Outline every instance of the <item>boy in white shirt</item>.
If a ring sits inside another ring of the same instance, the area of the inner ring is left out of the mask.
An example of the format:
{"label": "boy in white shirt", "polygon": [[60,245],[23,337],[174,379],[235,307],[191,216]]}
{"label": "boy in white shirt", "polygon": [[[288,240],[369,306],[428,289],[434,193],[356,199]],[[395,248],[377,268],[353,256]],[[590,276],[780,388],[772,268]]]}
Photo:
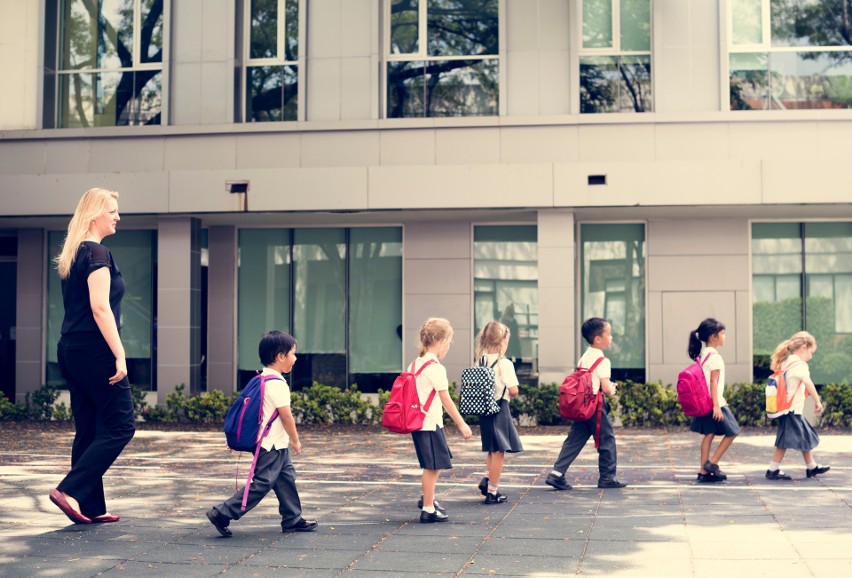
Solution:
{"label": "boy in white shirt", "polygon": [[282,374],[290,373],[296,360],[296,340],[283,331],[270,331],[262,337],[259,346],[260,361],[265,366],[261,374],[271,377],[266,380],[261,423],[267,423],[277,408],[279,418],[273,422],[268,434],[262,441],[254,474],[250,486],[245,510],[241,508],[244,491],[243,487],[230,498],[206,512],[208,518],[222,536],[229,537],[233,534],[228,527],[231,520],[237,520],[253,508],[273,489],[278,499],[283,532],[305,532],[314,530],[319,523],[315,520],[306,520],[301,517],[301,505],[295,481],[295,470],[290,459],[290,449],[294,455],[300,454],[302,448],[290,406],[290,389]]}
{"label": "boy in white shirt", "polygon": [[[616,392],[616,383],[611,381],[611,363],[602,352],[612,344],[611,324],[604,319],[595,316],[584,322],[581,331],[583,336],[590,345],[578,363],[578,367],[590,368],[597,360],[601,359],[592,372],[593,393],[602,391],[605,396],[613,396]],[[584,447],[590,437],[594,435],[597,423],[597,411],[594,416],[588,420],[574,423],[550,474],[544,482],[557,490],[568,490],[572,489],[565,477],[565,472]],[[617,459],[615,437],[609,413],[610,409],[607,401],[602,401],[603,407],[600,415],[599,466],[598,488],[623,488],[627,485],[615,479]]]}

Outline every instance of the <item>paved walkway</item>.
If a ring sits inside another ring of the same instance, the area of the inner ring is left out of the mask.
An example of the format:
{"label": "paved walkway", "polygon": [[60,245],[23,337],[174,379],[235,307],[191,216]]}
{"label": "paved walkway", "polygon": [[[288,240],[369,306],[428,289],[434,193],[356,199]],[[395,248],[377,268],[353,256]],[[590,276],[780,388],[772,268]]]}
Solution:
{"label": "paved walkway", "polygon": [[[686,432],[617,429],[620,479],[631,484],[627,489],[598,491],[595,450],[590,443],[568,473],[574,491],[555,492],[543,483],[566,433],[564,429],[522,436],[527,452],[508,456],[501,490],[511,497],[506,505],[484,506],[476,487],[483,470],[478,438],[466,443],[450,428],[455,468],[441,476],[437,495],[452,516],[447,524],[422,525],[418,522],[419,472],[410,439],[370,427],[341,430],[305,429],[302,434],[305,452],[294,460],[305,516],[320,519],[318,531],[305,534],[281,534],[273,494],[240,521],[232,524],[233,538],[222,539],[204,516],[204,511],[234,491],[237,457],[228,453],[220,433],[140,431],[106,477],[110,510],[123,516],[118,524],[73,526],[47,499],[68,466],[72,432],[0,424],[0,576],[268,576],[445,576],[472,575],[541,577],[575,575],[682,577],[832,577],[852,574],[852,434],[824,434],[816,458],[833,470],[817,479],[806,480],[800,454],[791,453],[783,467],[796,478],[791,482],[770,482],[763,477],[775,437],[765,430],[746,431],[734,444],[722,464],[730,480],[710,486],[694,483],[699,437]],[[239,460],[240,476],[246,475],[247,459]]]}

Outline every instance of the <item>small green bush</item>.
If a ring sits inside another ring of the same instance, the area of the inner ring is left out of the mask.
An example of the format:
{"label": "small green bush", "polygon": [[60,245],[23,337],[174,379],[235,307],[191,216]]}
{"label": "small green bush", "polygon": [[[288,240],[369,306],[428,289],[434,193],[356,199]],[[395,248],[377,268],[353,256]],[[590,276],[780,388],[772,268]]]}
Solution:
{"label": "small green bush", "polygon": [[73,419],[72,413],[70,409],[66,406],[64,402],[62,402],[52,407],[52,419],[56,421],[69,421]]}
{"label": "small green bush", "polygon": [[852,385],[846,384],[829,384],[822,387],[819,392],[821,400],[825,409],[819,419],[820,426],[835,427],[845,427],[852,426]]}
{"label": "small green bush", "polygon": [[733,415],[740,426],[761,426],[770,425],[770,421],[766,415],[766,405],[765,384],[741,383],[736,383],[725,387],[724,396]]}
{"label": "small green bush", "polygon": [[610,400],[614,415],[619,417],[623,426],[639,426],[652,427],[681,425],[689,423],[691,419],[684,415],[678,402],[675,388],[657,382],[643,383],[635,383],[628,380],[619,384],[616,397]]}
{"label": "small green bush", "polygon": [[7,399],[4,394],[0,394],[0,421],[21,421],[26,419],[29,417],[27,405],[15,404]]}
{"label": "small green bush", "polygon": [[184,398],[182,405],[183,418],[189,423],[204,424],[224,423],[224,418],[230,406],[229,400],[224,393],[218,390],[197,394]]}
{"label": "small green bush", "polygon": [[137,419],[144,416],[147,405],[146,396],[145,392],[135,385],[131,385],[131,391],[134,407],[134,413]]}
{"label": "small green bush", "polygon": [[519,395],[511,403],[512,413],[517,420],[524,416],[530,422],[540,425],[560,425],[567,422],[560,417],[559,410],[559,385],[555,383],[543,384],[538,386],[521,383],[519,387]]}
{"label": "small green bush", "polygon": [[369,424],[376,423],[381,412],[368,400],[362,398],[360,392],[355,384],[343,389],[337,387],[324,385],[314,382],[311,386],[303,390],[291,394],[291,410],[297,422],[305,424]]}
{"label": "small green bush", "polygon": [[30,419],[39,421],[50,420],[54,417],[54,403],[60,392],[56,387],[49,385],[44,385],[34,391],[27,393],[25,397],[25,401]]}

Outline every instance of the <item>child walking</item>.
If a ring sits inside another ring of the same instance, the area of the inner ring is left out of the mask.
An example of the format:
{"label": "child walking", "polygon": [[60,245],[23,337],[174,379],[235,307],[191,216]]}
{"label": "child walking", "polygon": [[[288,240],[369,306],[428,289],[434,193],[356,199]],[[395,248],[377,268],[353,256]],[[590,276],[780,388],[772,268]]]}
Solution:
{"label": "child walking", "polygon": [[[611,363],[602,352],[612,344],[611,324],[602,318],[594,317],[583,322],[581,332],[589,347],[578,362],[578,367],[591,368],[599,359],[600,361],[592,372],[593,391],[596,395],[601,390],[607,397],[616,394],[616,383],[611,381]],[[552,471],[544,482],[557,490],[572,490],[565,477],[566,471],[596,430],[597,412],[594,417],[582,422],[575,422],[563,445]],[[623,488],[628,485],[615,479],[617,462],[616,445],[612,422],[609,416],[610,408],[608,403],[604,401],[600,419],[599,462],[599,478],[597,486],[601,488]]]}
{"label": "child walking", "polygon": [[509,407],[509,401],[518,394],[519,382],[512,362],[504,357],[510,341],[510,329],[502,323],[493,320],[487,324],[478,336],[477,359],[485,358],[488,367],[493,367],[495,371],[495,389],[494,396],[500,408],[500,413],[487,416],[480,416],[479,421],[483,452],[488,452],[486,460],[486,475],[479,484],[479,489],[484,497],[483,503],[489,505],[503,503],[508,499],[506,495],[499,493],[498,488],[503,467],[505,452],[515,453],[523,451],[523,446],[513,422]]}
{"label": "child walking", "polygon": [[791,480],[792,478],[780,469],[780,463],[783,459],[787,449],[801,450],[806,466],[806,477],[810,478],[829,471],[831,467],[816,464],[811,451],[819,444],[819,437],[809,423],[802,416],[805,397],[809,395],[814,398],[816,413],[821,413],[824,408],[810,376],[808,364],[817,348],[814,337],[807,332],[801,331],[779,344],[771,358],[771,367],[774,371],[780,369],[784,374],[787,387],[787,399],[792,402],[790,412],[779,417],[774,453],[765,477],[771,480]]}
{"label": "child walking", "polygon": [[271,376],[266,382],[261,423],[267,423],[277,408],[280,418],[274,421],[267,436],[262,441],[254,474],[250,486],[245,510],[241,509],[244,489],[240,489],[230,498],[206,512],[207,517],[222,536],[229,537],[233,534],[228,527],[231,520],[237,520],[253,508],[273,489],[278,499],[282,532],[306,532],[314,530],[319,523],[315,520],[307,520],[301,517],[302,509],[295,481],[295,471],[289,454],[300,455],[302,448],[290,406],[290,389],[282,374],[289,373],[296,361],[296,340],[287,333],[280,331],[270,331],[263,336],[259,345],[259,358],[264,367],[261,375]]}
{"label": "child walking", "polygon": [[414,373],[423,368],[416,380],[419,399],[424,404],[432,390],[436,391],[441,403],[432,403],[426,415],[421,429],[412,433],[413,442],[420,466],[423,470],[422,477],[422,495],[417,507],[421,508],[420,523],[446,522],[449,517],[445,510],[435,499],[435,487],[441,470],[451,469],[452,455],[448,446],[443,426],[443,407],[452,418],[465,440],[469,439],[472,434],[470,427],[465,423],[450,396],[446,368],[439,363],[446,355],[453,340],[453,329],[448,320],[441,318],[429,318],[422,324],[419,334],[419,356],[413,363],[410,371]]}
{"label": "child walking", "polygon": [[[728,477],[717,465],[740,431],[740,427],[728,406],[723,394],[725,383],[725,364],[717,349],[725,344],[725,325],[713,318],[707,318],[701,322],[698,328],[690,333],[688,345],[689,358],[701,362],[705,378],[713,404],[713,410],[706,415],[692,418],[690,430],[704,436],[700,448],[700,467],[697,477],[698,483],[712,483],[724,481]],[[715,436],[724,436],[711,458],[710,451]]]}

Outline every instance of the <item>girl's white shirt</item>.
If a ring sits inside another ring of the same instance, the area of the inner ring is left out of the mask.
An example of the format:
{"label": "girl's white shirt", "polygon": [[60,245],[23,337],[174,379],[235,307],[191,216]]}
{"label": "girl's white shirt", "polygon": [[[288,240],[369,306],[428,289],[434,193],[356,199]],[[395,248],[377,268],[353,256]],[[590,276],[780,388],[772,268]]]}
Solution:
{"label": "girl's white shirt", "polygon": [[[509,402],[510,398],[507,388],[518,387],[519,383],[513,363],[508,359],[504,357],[494,366],[495,376],[495,389],[494,396],[495,400],[505,399]],[[486,363],[490,367],[500,355],[496,353],[485,353]]]}
{"label": "girl's white shirt", "polygon": [[699,355],[699,361],[704,359],[710,353],[712,353],[703,366],[703,369],[709,392],[711,381],[711,372],[714,370],[719,370],[719,376],[717,386],[717,390],[720,408],[728,405],[723,395],[725,384],[725,363],[721,356],[715,348],[703,345]]}
{"label": "girl's white shirt", "polygon": [[590,368],[598,358],[602,357],[604,358],[598,365],[592,373],[593,394],[597,394],[600,389],[600,383],[601,379],[611,379],[611,362],[604,354],[602,350],[590,346],[579,359],[578,366],[584,368]]}
{"label": "girl's white shirt", "polygon": [[[449,390],[449,384],[446,369],[434,353],[428,352],[415,360],[412,372],[416,373],[429,359],[436,361],[423,370],[416,380],[418,393],[421,404],[425,404],[433,389],[437,392]],[[443,408],[440,398],[440,394],[436,393],[424,420],[423,426],[420,431],[434,431],[443,426]]]}
{"label": "girl's white shirt", "polygon": [[802,382],[806,379],[810,379],[809,365],[796,354],[791,354],[781,363],[781,368],[784,373],[786,384],[788,401],[792,399],[791,408],[791,412],[800,415],[803,413],[805,397],[805,387]]}

